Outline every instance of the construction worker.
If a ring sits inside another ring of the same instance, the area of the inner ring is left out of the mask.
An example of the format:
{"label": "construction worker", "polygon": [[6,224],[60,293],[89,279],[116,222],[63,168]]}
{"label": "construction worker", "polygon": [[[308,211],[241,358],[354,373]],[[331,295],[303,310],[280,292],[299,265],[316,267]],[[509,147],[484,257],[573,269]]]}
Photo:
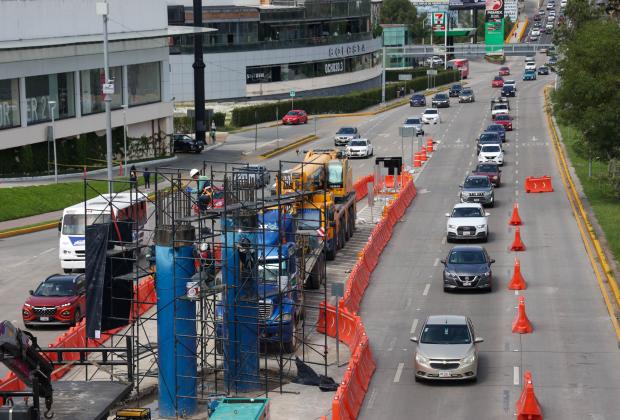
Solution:
{"label": "construction worker", "polygon": [[[199,183],[200,171],[194,168],[190,170],[189,175],[190,179],[188,182],[187,186],[187,190],[190,192],[196,192],[196,193],[200,191],[200,181]],[[195,189],[191,187],[191,183],[196,180],[196,187]]]}
{"label": "construction worker", "polygon": [[203,187],[198,196],[198,203],[200,211],[205,211],[208,209],[212,202],[212,190],[211,186],[205,183]]}

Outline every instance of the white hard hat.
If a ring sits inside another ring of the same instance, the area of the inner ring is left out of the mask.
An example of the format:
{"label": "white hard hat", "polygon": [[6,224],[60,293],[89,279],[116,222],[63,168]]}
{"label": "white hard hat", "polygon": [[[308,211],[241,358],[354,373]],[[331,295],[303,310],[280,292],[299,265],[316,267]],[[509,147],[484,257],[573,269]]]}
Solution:
{"label": "white hard hat", "polygon": [[194,176],[199,174],[199,170],[194,168],[195,169],[191,169],[189,173],[190,177],[191,178],[195,177]]}
{"label": "white hard hat", "polygon": [[204,252],[208,250],[209,248],[209,244],[204,242],[200,244],[199,249],[202,252]]}

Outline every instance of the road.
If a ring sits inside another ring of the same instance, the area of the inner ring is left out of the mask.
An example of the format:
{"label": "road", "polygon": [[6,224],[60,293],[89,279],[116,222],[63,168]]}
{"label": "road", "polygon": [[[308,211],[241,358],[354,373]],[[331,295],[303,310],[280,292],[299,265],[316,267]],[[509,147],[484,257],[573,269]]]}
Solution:
{"label": "road", "polygon": [[[502,187],[496,190],[496,208],[489,209],[491,236],[486,248],[496,262],[492,269],[496,280],[491,294],[443,293],[440,261],[452,246],[445,242],[445,214],[457,202],[458,186],[475,165],[475,146],[473,140],[490,121],[489,100],[498,93],[489,86],[498,66],[472,64],[477,104],[452,106],[447,113],[451,127],[426,169],[416,181],[418,190],[426,193],[418,196],[396,229],[366,292],[360,312],[377,362],[377,370],[373,378],[360,415],[362,419],[390,418],[467,419],[503,419],[512,418],[521,389],[524,370],[531,370],[538,399],[543,407],[545,419],[617,419],[619,410],[620,373],[614,367],[620,365],[620,355],[613,330],[555,164],[551,141],[544,121],[542,92],[545,84],[551,83],[553,76],[541,77],[536,82],[521,82],[523,58],[513,58],[508,63],[518,84],[518,95],[512,102],[516,130],[508,134]],[[430,314],[462,314],[472,317],[477,335],[483,337],[478,382],[474,384],[439,384],[415,383],[412,365],[415,344],[410,341],[411,331],[419,332],[419,326]],[[528,250],[518,254],[528,289],[520,293],[525,296],[528,315],[534,326],[534,333],[527,335],[512,334],[511,325],[516,312],[517,296],[506,288],[512,272],[515,253],[507,250],[515,235],[508,223],[514,201],[519,202],[521,218],[525,221],[521,233]],[[548,194],[524,194],[523,183],[525,176],[552,175],[555,192]],[[537,59],[539,66],[547,58],[539,55]]]}

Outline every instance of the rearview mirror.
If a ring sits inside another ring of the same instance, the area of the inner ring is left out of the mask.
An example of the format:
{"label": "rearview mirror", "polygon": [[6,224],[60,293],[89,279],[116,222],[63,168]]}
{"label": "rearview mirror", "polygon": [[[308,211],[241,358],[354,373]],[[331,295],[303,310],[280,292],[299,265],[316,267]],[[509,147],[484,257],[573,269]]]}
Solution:
{"label": "rearview mirror", "polygon": [[447,217],[450,217],[450,214],[449,213],[445,213],[446,218]]}
{"label": "rearview mirror", "polygon": [[489,212],[485,212],[485,216],[487,217],[491,215]]}
{"label": "rearview mirror", "polygon": [[34,294],[34,291],[33,290],[29,290],[29,294],[32,295]]}
{"label": "rearview mirror", "polygon": [[491,264],[495,263],[495,259],[491,259],[489,263]]}
{"label": "rearview mirror", "polygon": [[441,259],[440,262],[445,265],[446,263],[446,259]]}
{"label": "rearview mirror", "polygon": [[480,343],[484,342],[484,339],[481,337],[476,337],[474,341],[474,343]]}
{"label": "rearview mirror", "polygon": [[418,338],[414,336],[412,336],[411,338],[410,336],[410,341],[417,343],[418,342]]}
{"label": "rearview mirror", "polygon": [[58,222],[57,228],[60,233],[62,225],[62,220],[61,218]]}

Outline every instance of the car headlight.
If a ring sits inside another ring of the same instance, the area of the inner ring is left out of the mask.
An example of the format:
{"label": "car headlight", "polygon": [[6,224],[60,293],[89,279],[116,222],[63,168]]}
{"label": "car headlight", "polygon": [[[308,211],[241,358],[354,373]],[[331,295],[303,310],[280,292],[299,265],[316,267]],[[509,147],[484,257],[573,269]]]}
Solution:
{"label": "car headlight", "polygon": [[456,229],[457,227],[456,225],[448,224],[448,228],[451,229]]}
{"label": "car headlight", "polygon": [[472,353],[466,356],[461,362],[462,364],[467,365],[472,364],[476,359],[476,353],[472,352]]}
{"label": "car headlight", "polygon": [[428,364],[429,362],[429,358],[428,358],[423,355],[419,353],[416,353],[415,358],[416,362],[417,362],[421,364]]}
{"label": "car headlight", "polygon": [[484,224],[480,224],[482,225],[477,225],[476,228],[481,229],[485,228],[487,226]]}
{"label": "car headlight", "polygon": [[24,303],[24,306],[28,308],[32,307],[33,306],[27,303]]}
{"label": "car headlight", "polygon": [[490,196],[492,193],[492,191],[485,191],[484,194],[486,196]]}
{"label": "car headlight", "polygon": [[485,277],[489,277],[491,275],[491,271],[488,271],[482,274],[484,275],[481,276]]}
{"label": "car headlight", "polygon": [[446,273],[446,277],[447,277],[454,280],[458,279],[458,275],[455,273],[447,271]]}

